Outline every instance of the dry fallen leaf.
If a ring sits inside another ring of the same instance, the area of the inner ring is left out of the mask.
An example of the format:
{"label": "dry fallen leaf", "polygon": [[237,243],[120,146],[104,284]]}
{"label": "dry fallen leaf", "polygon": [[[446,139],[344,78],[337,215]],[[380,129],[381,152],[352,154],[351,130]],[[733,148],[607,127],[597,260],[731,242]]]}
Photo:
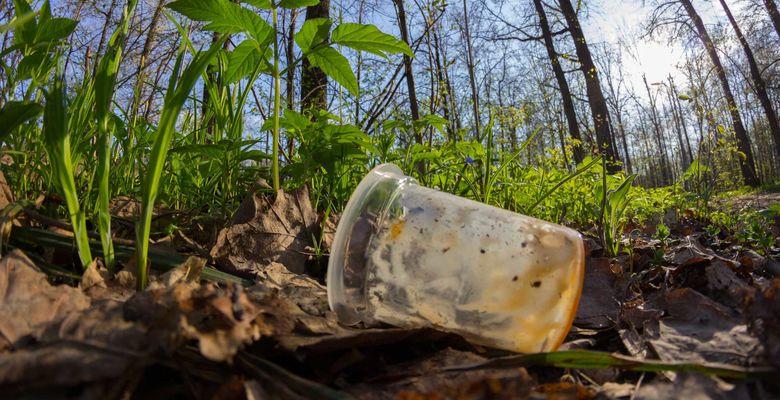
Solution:
{"label": "dry fallen leaf", "polygon": [[216,244],[211,251],[211,255],[219,266],[223,269],[249,275],[256,275],[267,265],[273,262],[282,263],[292,272],[303,273],[308,256],[307,248],[312,245],[313,233],[318,232],[318,218],[311,205],[308,190],[305,186],[289,194],[281,190],[274,196],[268,196],[264,194],[254,193],[245,199],[234,216],[231,225],[220,232]]}
{"label": "dry fallen leaf", "polygon": [[727,384],[721,380],[697,373],[679,373],[673,382],[664,381],[660,378],[653,382],[642,385],[636,393],[634,399],[641,400],[671,399],[708,400],[733,400],[750,399],[751,397],[744,383],[733,385]]}
{"label": "dry fallen leaf", "polygon": [[46,277],[20,250],[15,250],[0,259],[0,350],[15,346],[15,342],[27,335],[37,336],[44,325],[53,321],[58,321],[75,312],[86,309],[90,306],[90,299],[78,289],[66,286],[51,286]]}
{"label": "dry fallen leaf", "polygon": [[586,266],[583,290],[574,324],[578,327],[594,329],[600,329],[614,325],[620,309],[620,302],[626,298],[626,283],[621,274],[612,269],[610,258],[588,258]]}
{"label": "dry fallen leaf", "polygon": [[717,362],[740,365],[746,365],[757,356],[760,350],[760,345],[757,339],[748,333],[747,327],[738,314],[724,306],[689,288],[680,288],[669,291],[663,298],[667,316],[658,320],[656,324],[645,324],[644,334],[649,344],[663,361],[702,361]]}

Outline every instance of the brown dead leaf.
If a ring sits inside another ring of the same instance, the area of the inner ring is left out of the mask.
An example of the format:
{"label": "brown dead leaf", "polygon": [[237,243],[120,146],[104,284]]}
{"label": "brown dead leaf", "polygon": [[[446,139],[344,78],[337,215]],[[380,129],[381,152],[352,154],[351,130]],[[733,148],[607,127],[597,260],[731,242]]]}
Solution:
{"label": "brown dead leaf", "polygon": [[[258,298],[259,303],[252,303],[240,287],[232,286],[221,288],[211,284],[199,286],[179,283],[172,286],[135,294],[126,302],[113,300],[111,296],[97,296],[91,300],[81,290],[64,286],[50,286],[46,279],[19,250],[0,260],[0,332],[4,337],[3,349],[7,350],[0,358],[0,392],[14,396],[24,393],[41,393],[65,387],[76,387],[89,382],[110,382],[113,387],[138,374],[161,357],[171,357],[189,341],[195,341],[202,355],[210,360],[228,361],[240,348],[264,335],[274,335],[292,330],[292,323],[285,319],[286,305],[274,295]],[[111,290],[112,284],[93,264],[82,281],[83,290],[93,295],[95,290]],[[28,337],[35,340],[20,340]]]}
{"label": "brown dead leaf", "polygon": [[12,191],[6,180],[4,174],[0,170],[0,210],[4,209],[8,205],[14,202],[14,196]]}
{"label": "brown dead leaf", "polygon": [[668,316],[659,320],[657,324],[646,324],[644,334],[649,344],[663,361],[705,361],[741,365],[749,364],[760,350],[760,344],[756,338],[748,334],[747,327],[737,313],[701,294],[689,288],[679,288],[666,293],[663,299]]}
{"label": "brown dead leaf", "polygon": [[672,255],[671,260],[672,263],[680,266],[685,266],[709,262],[713,260],[717,256],[713,250],[703,247],[696,237],[688,236],[680,242],[680,244],[671,250]]}
{"label": "brown dead leaf", "polygon": [[[151,330],[158,330],[160,335],[168,338],[163,340],[173,342],[190,339],[197,340],[201,353],[208,359],[218,361],[228,361],[245,345],[275,331],[274,325],[264,323],[265,314],[272,315],[281,310],[273,310],[267,306],[259,306],[251,302],[241,288],[231,284],[222,289],[211,283],[198,286],[179,284],[169,288],[147,291],[130,299],[125,305],[125,317],[132,321],[139,322]],[[177,348],[172,343],[166,347]],[[274,299],[268,298],[269,303]]]}
{"label": "brown dead leaf", "polygon": [[94,300],[102,300],[109,299],[119,301],[124,301],[131,297],[136,291],[134,276],[130,271],[122,270],[112,277],[100,261],[95,259],[83,273],[79,286],[84,293]]}
{"label": "brown dead leaf", "polygon": [[128,196],[118,196],[111,199],[109,203],[109,210],[112,215],[122,218],[131,219],[136,218],[140,214],[141,206],[141,202]]}
{"label": "brown dead leaf", "polygon": [[597,393],[595,389],[582,386],[582,385],[566,382],[559,382],[557,383],[550,383],[539,385],[533,389],[534,391],[543,395],[548,399],[562,400],[565,399],[575,399],[582,400],[595,398]]}
{"label": "brown dead leaf", "polygon": [[699,373],[679,373],[673,382],[664,381],[660,378],[649,384],[642,385],[636,393],[635,399],[642,400],[671,399],[684,399],[699,400],[714,399],[731,400],[750,399],[751,397],[744,383],[730,384],[718,379]]}
{"label": "brown dead leaf", "polygon": [[272,262],[281,263],[293,272],[300,273],[304,271],[306,262],[309,257],[307,246],[312,246],[312,233],[317,232],[318,226],[318,218],[311,206],[308,190],[305,186],[291,193],[280,191],[274,197],[255,193],[245,199],[234,216],[231,225],[220,232],[216,245],[211,249],[211,255],[219,266],[226,270],[254,276]]}
{"label": "brown dead leaf", "polygon": [[433,400],[446,399],[478,400],[487,399],[509,399],[528,398],[532,391],[533,385],[533,380],[523,368],[511,370],[488,370],[442,373],[434,373],[424,376],[414,377],[383,385],[358,385],[350,388],[350,393],[357,399]]}
{"label": "brown dead leaf", "polygon": [[14,346],[19,339],[27,335],[37,335],[45,324],[60,320],[72,313],[88,308],[91,300],[77,289],[66,286],[52,287],[47,280],[46,275],[39,271],[24,253],[19,250],[15,250],[0,259],[0,351]]}
{"label": "brown dead leaf", "polygon": [[754,293],[753,297],[748,300],[746,309],[750,326],[752,331],[759,335],[765,348],[766,356],[767,360],[774,365],[780,367],[780,278],[775,278],[772,282],[770,287],[761,292]]}
{"label": "brown dead leaf", "polygon": [[578,327],[597,329],[605,328],[614,325],[620,308],[620,302],[626,298],[626,283],[620,272],[612,269],[610,258],[588,258],[586,266],[583,290],[574,323]]}
{"label": "brown dead leaf", "polygon": [[341,217],[341,214],[334,213],[330,214],[324,224],[322,235],[322,240],[323,248],[324,252],[329,253],[331,251],[333,244],[337,227]]}
{"label": "brown dead leaf", "polygon": [[203,269],[206,266],[207,260],[203,258],[195,256],[189,256],[183,263],[164,273],[149,287],[154,289],[157,285],[161,285],[164,287],[171,287],[178,283],[191,284],[197,284],[200,280],[200,276]]}
{"label": "brown dead leaf", "polygon": [[259,286],[272,289],[278,291],[279,296],[292,302],[308,314],[316,316],[325,316],[329,311],[329,306],[327,300],[327,288],[307,275],[293,273],[283,265],[278,263],[272,262],[261,271],[257,276]]}

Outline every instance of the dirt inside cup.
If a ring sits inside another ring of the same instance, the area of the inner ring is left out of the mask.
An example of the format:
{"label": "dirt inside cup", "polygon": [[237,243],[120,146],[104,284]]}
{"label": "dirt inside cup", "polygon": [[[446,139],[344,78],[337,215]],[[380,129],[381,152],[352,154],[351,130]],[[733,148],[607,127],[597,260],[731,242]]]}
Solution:
{"label": "dirt inside cup", "polygon": [[385,323],[401,327],[430,327],[457,333],[477,344],[524,353],[555,350],[562,342],[571,326],[581,293],[584,271],[584,249],[581,237],[575,230],[421,186],[393,164],[383,164],[373,169],[361,182],[350,199],[338,225],[329,262],[327,280],[329,304],[341,323],[348,325]]}

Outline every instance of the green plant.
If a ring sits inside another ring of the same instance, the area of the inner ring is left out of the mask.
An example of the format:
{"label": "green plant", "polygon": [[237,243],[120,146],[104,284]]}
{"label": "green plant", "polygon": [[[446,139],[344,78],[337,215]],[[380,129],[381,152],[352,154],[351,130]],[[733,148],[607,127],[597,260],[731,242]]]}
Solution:
{"label": "green plant", "polygon": [[50,89],[46,94],[46,103],[44,113],[44,124],[43,128],[44,140],[50,164],[57,182],[64,195],[71,220],[82,267],[86,269],[92,260],[87,231],[84,210],[80,207],[74,177],[74,171],[72,161],[70,135],[68,127],[68,107],[61,78],[58,74],[53,81]]}
{"label": "green plant", "polygon": [[111,194],[111,189],[109,180],[112,150],[111,141],[112,132],[109,126],[111,118],[111,108],[117,77],[128,30],[129,20],[137,4],[137,0],[129,0],[125,6],[120,24],[110,38],[108,48],[97,66],[94,82],[95,118],[98,132],[97,143],[97,154],[98,162],[97,173],[98,187],[97,212],[98,228],[103,248],[103,257],[107,268],[112,274],[115,264],[115,258],[111,228],[111,216],[109,210],[109,205]]}
{"label": "green plant", "polygon": [[597,191],[602,207],[601,227],[602,233],[602,243],[609,256],[615,256],[619,253],[620,247],[620,240],[625,224],[624,214],[626,209],[629,204],[629,197],[636,175],[627,176],[615,189],[608,189],[608,180],[605,173],[603,176],[602,186]]}
{"label": "green plant", "polygon": [[206,52],[200,52],[195,55],[189,66],[181,70],[185,53],[183,47],[179,52],[175,65],[170,77],[161,116],[143,184],[143,194],[140,220],[136,228],[137,233],[136,250],[136,260],[138,272],[137,279],[139,290],[143,290],[147,282],[148,265],[147,260],[151,223],[155,201],[158,197],[161,177],[166,158],[175,129],[176,122],[180,112],[192,88],[211,60],[218,53],[226,37],[212,44]]}
{"label": "green plant", "polygon": [[[226,0],[177,0],[167,6],[193,20],[209,22],[204,29],[226,34],[246,34],[248,39],[238,45],[230,56],[227,74],[242,78],[249,74],[252,80],[257,72],[269,73],[273,80],[273,107],[272,124],[269,128],[272,132],[272,181],[274,190],[280,189],[279,160],[279,143],[281,124],[281,75],[287,71],[280,69],[277,17],[277,8],[294,9],[318,4],[320,0],[283,0],[276,2],[269,0],[248,0],[244,2],[261,10],[271,10],[272,22],[271,26],[254,11]],[[350,23],[341,23],[331,32],[332,21],[320,18],[307,20],[295,35],[295,42],[311,65],[320,69],[354,95],[358,96],[358,84],[348,60],[331,45],[341,45],[385,57],[389,54],[403,53],[410,56],[414,55],[408,45],[370,25]],[[269,44],[271,48],[271,61],[267,57]],[[287,65],[288,70],[295,65]]]}
{"label": "green plant", "polygon": [[671,232],[669,227],[662,222],[661,222],[656,226],[656,230],[655,237],[663,243],[668,239]]}

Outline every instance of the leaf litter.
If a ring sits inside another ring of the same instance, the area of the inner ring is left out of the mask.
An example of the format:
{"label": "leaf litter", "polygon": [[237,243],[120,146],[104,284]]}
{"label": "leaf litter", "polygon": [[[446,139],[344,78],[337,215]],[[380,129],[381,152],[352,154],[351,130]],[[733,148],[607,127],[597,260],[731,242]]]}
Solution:
{"label": "leaf litter", "polygon": [[[689,396],[696,398],[775,398],[780,394],[777,381],[780,353],[780,279],[776,261],[748,250],[708,246],[705,234],[684,226],[664,242],[644,236],[633,237],[633,254],[608,259],[596,241],[588,239],[585,287],[574,325],[560,352],[518,355],[470,344],[459,336],[430,329],[403,329],[386,326],[369,328],[341,326],[327,306],[327,292],[320,274],[308,275],[318,237],[326,255],[337,217],[324,218],[313,211],[305,188],[292,193],[254,194],[246,199],[228,227],[221,231],[209,255],[186,258],[179,266],[155,276],[148,290],[136,294],[132,263],[112,277],[99,262],[92,262],[75,288],[45,274],[36,248],[9,251],[0,261],[0,397],[103,398],[175,398],[256,399],[345,398],[368,399],[663,398]],[[204,281],[209,264],[253,279],[252,286]]]}

